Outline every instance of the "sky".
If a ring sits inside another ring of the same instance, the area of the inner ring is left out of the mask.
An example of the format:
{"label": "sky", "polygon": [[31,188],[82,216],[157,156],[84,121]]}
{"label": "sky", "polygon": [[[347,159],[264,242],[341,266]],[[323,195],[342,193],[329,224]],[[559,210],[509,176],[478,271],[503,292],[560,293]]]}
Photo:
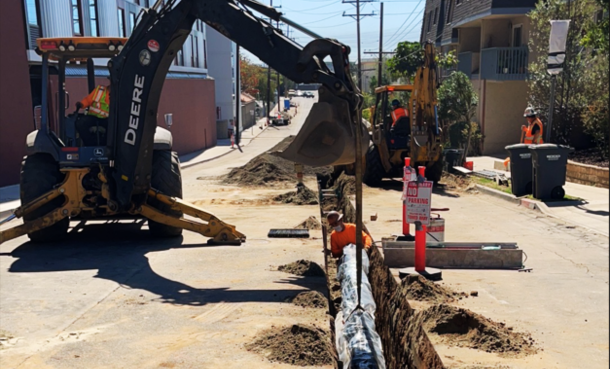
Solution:
{"label": "sky", "polygon": [[[350,61],[357,61],[357,29],[354,17],[343,16],[343,14],[356,14],[356,4],[342,2],[352,0],[258,0],[263,3],[268,4],[272,1],[272,5],[282,12],[284,17],[305,27],[326,38],[333,38],[351,47]],[[393,51],[399,41],[419,41],[424,10],[426,0],[383,0],[384,6],[383,47],[384,51]],[[376,55],[364,54],[365,51],[379,51],[380,0],[361,0],[361,14],[374,14],[376,15],[362,17],[360,22],[362,59],[376,57]],[[290,37],[303,46],[313,39],[297,30],[290,27]],[[247,50],[242,49],[241,53],[256,64],[264,64]],[[283,29],[286,33],[286,25]]]}

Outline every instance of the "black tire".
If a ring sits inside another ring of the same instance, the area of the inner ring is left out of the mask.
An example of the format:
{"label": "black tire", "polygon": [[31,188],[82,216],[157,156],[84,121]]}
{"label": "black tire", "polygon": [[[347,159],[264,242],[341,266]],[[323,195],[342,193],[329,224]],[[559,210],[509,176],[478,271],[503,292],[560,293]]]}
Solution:
{"label": "black tire", "polygon": [[[166,195],[179,198],[182,198],[182,183],[179,159],[177,153],[169,150],[156,150],[153,154],[153,158],[151,182],[151,187]],[[149,230],[154,237],[176,237],[182,234],[183,229],[162,224],[148,219]],[[162,203],[157,200],[149,198],[148,204],[168,214],[178,218],[182,216],[182,211],[171,210],[170,206]]]}
{"label": "black tire", "polygon": [[564,199],[565,195],[565,191],[562,186],[557,186],[553,188],[551,192],[551,198],[555,200],[559,200]]}
{"label": "black tire", "polygon": [[[22,205],[29,203],[45,193],[51,190],[65,179],[65,175],[59,171],[59,163],[55,161],[51,155],[45,154],[34,154],[24,158],[21,169],[20,178],[20,197]],[[65,218],[51,226],[28,234],[31,241],[41,243],[58,241],[64,237],[69,227],[69,218]],[[62,205],[65,200],[64,195],[59,197],[24,216],[24,223],[26,224],[39,218]]]}
{"label": "black tire", "polygon": [[436,184],[441,180],[443,171],[444,163],[442,159],[443,158],[441,158],[431,166],[426,168],[425,175],[426,173],[426,179],[430,181],[432,181]]}
{"label": "black tire", "polygon": [[363,182],[367,185],[371,187],[377,187],[381,185],[382,181],[386,174],[385,170],[382,164],[381,159],[377,148],[375,145],[371,145],[368,150],[365,157],[365,163],[364,167]]}

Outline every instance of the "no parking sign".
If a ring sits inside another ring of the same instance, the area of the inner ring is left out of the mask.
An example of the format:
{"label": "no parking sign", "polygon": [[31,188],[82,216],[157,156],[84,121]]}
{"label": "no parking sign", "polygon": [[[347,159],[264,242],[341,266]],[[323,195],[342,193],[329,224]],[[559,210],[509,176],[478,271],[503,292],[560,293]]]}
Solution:
{"label": "no parking sign", "polygon": [[406,204],[405,208],[406,214],[406,221],[411,224],[417,222],[421,222],[422,225],[429,225],[430,219],[431,203],[431,199],[433,183],[432,181],[425,181],[421,183],[414,181],[406,182],[404,198]]}

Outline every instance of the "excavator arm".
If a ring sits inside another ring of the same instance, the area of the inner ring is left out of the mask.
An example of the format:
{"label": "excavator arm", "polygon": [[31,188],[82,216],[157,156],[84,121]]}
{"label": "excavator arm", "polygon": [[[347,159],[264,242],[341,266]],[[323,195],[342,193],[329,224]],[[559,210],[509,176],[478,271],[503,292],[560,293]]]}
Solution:
{"label": "excavator arm", "polygon": [[[279,155],[292,160],[314,166],[352,163],[355,159],[355,129],[364,129],[361,124],[355,124],[357,112],[361,105],[362,100],[351,78],[348,59],[349,47],[331,39],[316,39],[304,47],[285,36],[268,21],[254,15],[252,9],[274,20],[280,20],[282,15],[274,9],[252,0],[170,0],[164,4],[159,0],[153,8],[144,10],[140,20],[121,52],[109,62],[113,95],[111,101],[109,123],[109,144],[114,162],[112,194],[113,206],[121,210],[130,211],[144,204],[149,191],[152,168],[153,139],[161,90],[170,65],[191,31],[194,22],[199,19],[252,53],[283,75],[298,83],[321,83],[320,100],[314,107],[303,128],[291,146]],[[324,61],[327,56],[332,63],[332,71]]]}

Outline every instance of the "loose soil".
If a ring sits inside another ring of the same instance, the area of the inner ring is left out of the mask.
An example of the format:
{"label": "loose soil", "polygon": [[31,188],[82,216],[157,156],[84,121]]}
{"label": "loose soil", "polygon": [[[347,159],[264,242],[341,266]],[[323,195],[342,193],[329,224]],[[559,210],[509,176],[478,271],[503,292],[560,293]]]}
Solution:
{"label": "loose soil", "polygon": [[284,272],[292,274],[299,276],[320,277],[325,277],[324,271],[317,263],[307,260],[299,260],[289,264],[283,265],[278,267],[278,270]]}
{"label": "loose soil", "polygon": [[402,280],[401,287],[407,289],[407,298],[412,300],[434,302],[450,302],[461,297],[467,297],[467,293],[459,293],[451,290],[443,286],[434,283],[419,275],[409,275]]}
{"label": "loose soil", "polygon": [[476,192],[476,186],[468,176],[464,176],[456,175],[444,172],[441,179],[439,183],[439,187],[446,191],[461,192]]}
{"label": "loose soil", "polygon": [[264,355],[270,362],[280,362],[300,366],[316,366],[329,365],[333,363],[334,359],[333,349],[330,336],[325,330],[312,326],[296,324],[289,327],[275,327],[263,332],[251,343],[246,345],[246,349]]}
{"label": "loose soil", "polygon": [[305,308],[327,308],[327,298],[321,293],[317,291],[305,291],[307,292],[302,292],[291,298],[286,301]]}
{"label": "loose soil", "polygon": [[302,222],[293,228],[298,229],[321,230],[321,224],[314,215],[309,217]]}
{"label": "loose soil", "polygon": [[299,185],[295,191],[288,192],[277,196],[273,198],[276,201],[287,204],[304,205],[314,205],[318,204],[318,197],[316,193],[304,185]]}
{"label": "loose soil", "polygon": [[569,154],[568,158],[573,161],[583,164],[592,165],[605,168],[609,168],[609,159],[602,154],[601,151],[595,148],[590,149],[580,150]]}
{"label": "loose soil", "polygon": [[[235,168],[223,179],[223,183],[234,184],[251,187],[254,186],[270,186],[279,182],[289,182],[296,183],[297,179],[295,169],[295,163],[271,154],[273,152],[282,150],[288,146],[293,140],[295,136],[289,136],[269,151],[254,158],[245,165],[241,167]],[[305,166],[303,169],[303,176],[314,176],[317,174],[328,174],[332,172],[332,167],[326,167],[315,168]]]}
{"label": "loose soil", "polygon": [[445,304],[439,304],[428,309],[417,313],[417,320],[421,320],[426,330],[431,333],[436,333],[448,343],[461,347],[467,347],[505,356],[523,356],[537,353],[537,349],[533,340],[529,334],[525,333],[514,332],[511,327],[506,327],[505,323],[499,323],[468,310]]}

